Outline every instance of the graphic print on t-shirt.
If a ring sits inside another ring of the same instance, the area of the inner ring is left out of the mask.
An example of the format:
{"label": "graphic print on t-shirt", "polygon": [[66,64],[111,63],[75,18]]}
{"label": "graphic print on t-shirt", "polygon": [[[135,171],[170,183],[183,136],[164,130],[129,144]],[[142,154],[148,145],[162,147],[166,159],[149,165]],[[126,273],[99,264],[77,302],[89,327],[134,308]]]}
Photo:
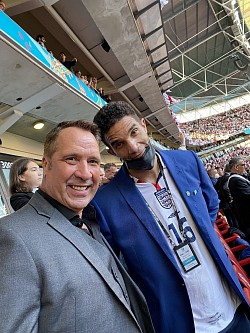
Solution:
{"label": "graphic print on t-shirt", "polygon": [[171,194],[169,190],[168,190],[164,187],[154,193],[155,196],[157,200],[163,208],[168,209],[170,209],[172,206]]}

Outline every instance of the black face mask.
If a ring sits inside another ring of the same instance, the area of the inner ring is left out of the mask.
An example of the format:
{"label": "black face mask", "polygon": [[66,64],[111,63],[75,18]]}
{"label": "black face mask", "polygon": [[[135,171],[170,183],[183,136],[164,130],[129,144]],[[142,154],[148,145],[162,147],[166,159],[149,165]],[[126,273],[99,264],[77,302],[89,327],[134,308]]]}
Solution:
{"label": "black face mask", "polygon": [[135,170],[150,170],[153,168],[154,164],[155,154],[155,150],[151,144],[149,142],[149,146],[146,149],[143,155],[139,158],[131,160],[124,160],[128,168],[128,169]]}

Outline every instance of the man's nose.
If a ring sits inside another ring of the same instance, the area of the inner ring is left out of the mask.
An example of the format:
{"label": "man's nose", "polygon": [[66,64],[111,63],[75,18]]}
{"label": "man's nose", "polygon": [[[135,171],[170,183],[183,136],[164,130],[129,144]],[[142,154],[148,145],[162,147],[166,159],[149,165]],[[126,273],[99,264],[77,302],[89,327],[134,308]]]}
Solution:
{"label": "man's nose", "polygon": [[89,163],[88,165],[87,161],[82,161],[84,162],[79,162],[76,169],[75,174],[76,177],[84,179],[88,179],[92,177],[92,173],[90,172]]}
{"label": "man's nose", "polygon": [[129,154],[136,153],[138,150],[138,148],[136,140],[132,139],[128,141],[127,144],[128,152]]}

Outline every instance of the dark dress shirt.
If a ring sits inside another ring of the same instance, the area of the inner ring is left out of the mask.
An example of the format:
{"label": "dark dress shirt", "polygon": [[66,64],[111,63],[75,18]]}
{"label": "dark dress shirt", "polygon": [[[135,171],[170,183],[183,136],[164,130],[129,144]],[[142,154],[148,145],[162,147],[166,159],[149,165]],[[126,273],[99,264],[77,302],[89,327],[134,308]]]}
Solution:
{"label": "dark dress shirt", "polygon": [[82,228],[83,223],[86,225],[87,229],[81,229],[85,232],[97,240],[102,244],[103,244],[102,238],[101,238],[99,226],[96,220],[96,216],[95,209],[90,205],[86,206],[84,209],[81,217],[71,210],[60,203],[56,200],[40,189],[39,188],[38,193],[41,195],[67,219],[75,226],[79,228]]}

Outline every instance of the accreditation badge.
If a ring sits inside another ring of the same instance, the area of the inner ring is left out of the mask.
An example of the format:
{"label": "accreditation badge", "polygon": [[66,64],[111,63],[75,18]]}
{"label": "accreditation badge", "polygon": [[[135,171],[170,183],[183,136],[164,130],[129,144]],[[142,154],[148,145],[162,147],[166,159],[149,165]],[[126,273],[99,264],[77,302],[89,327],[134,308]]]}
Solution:
{"label": "accreditation badge", "polygon": [[154,193],[155,196],[157,200],[163,208],[168,209],[170,209],[172,206],[172,200],[170,191],[165,188],[162,188]]}
{"label": "accreditation badge", "polygon": [[199,266],[200,264],[199,260],[193,249],[191,245],[192,244],[187,241],[186,241],[173,248],[176,255],[184,271],[184,272],[188,272],[195,268]]}

